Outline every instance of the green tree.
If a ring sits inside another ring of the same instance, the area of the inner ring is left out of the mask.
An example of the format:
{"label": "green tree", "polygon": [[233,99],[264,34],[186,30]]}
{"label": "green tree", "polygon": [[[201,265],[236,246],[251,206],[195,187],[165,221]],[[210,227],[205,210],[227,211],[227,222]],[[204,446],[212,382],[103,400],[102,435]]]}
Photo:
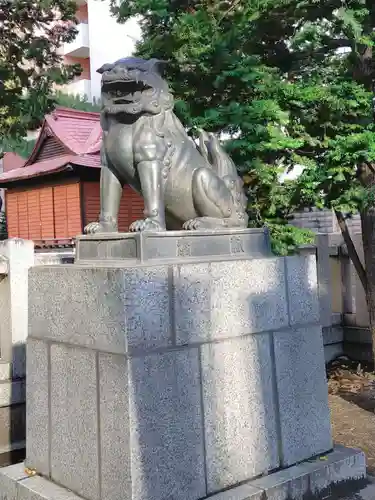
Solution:
{"label": "green tree", "polygon": [[54,106],[54,99],[52,91],[55,84],[63,84],[82,71],[79,65],[64,66],[58,50],[63,43],[72,41],[76,35],[75,23],[76,5],[75,0],[38,0],[33,2],[24,0],[0,0],[0,136],[13,137],[23,137],[28,129],[36,128],[44,114]]}
{"label": "green tree", "polygon": [[101,110],[101,106],[100,101],[94,100],[94,102],[90,102],[87,98],[87,96],[73,95],[67,94],[60,91],[56,93],[55,98],[56,106],[60,106],[78,110],[92,112],[98,112]]}
{"label": "green tree", "polygon": [[[227,134],[232,139],[226,143],[243,176],[249,197],[249,211],[253,225],[268,224],[273,231],[278,250],[285,252],[293,246],[299,233],[284,224],[295,208],[314,206],[335,210],[348,250],[365,290],[369,309],[372,334],[375,340],[375,199],[373,187],[375,183],[375,138],[373,100],[375,20],[375,3],[371,0],[125,0],[120,3],[114,0],[112,4],[113,12],[121,22],[135,15],[142,17],[143,38],[136,48],[139,55],[157,57],[169,61],[167,72],[177,99],[176,111],[193,133],[199,127]],[[358,211],[362,214],[365,266],[359,260],[346,225],[346,216]],[[279,183],[279,172],[293,168],[297,164],[304,165],[304,173],[294,182]]]}

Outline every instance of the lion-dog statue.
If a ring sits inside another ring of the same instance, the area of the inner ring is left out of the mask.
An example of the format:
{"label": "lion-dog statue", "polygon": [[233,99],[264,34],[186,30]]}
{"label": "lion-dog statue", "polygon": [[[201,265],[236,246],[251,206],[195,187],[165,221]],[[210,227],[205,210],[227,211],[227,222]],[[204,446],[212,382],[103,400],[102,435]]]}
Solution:
{"label": "lion-dog statue", "polygon": [[124,184],[128,184],[144,197],[144,219],[133,222],[129,231],[163,231],[167,229],[216,230],[226,228],[246,228],[248,221],[246,210],[247,200],[243,191],[243,184],[232,161],[222,148],[216,136],[201,131],[198,145],[188,136],[182,124],[173,112],[174,100],[168,85],[162,76],[163,62],[155,59],[146,60],[135,58],[124,58],[112,64],[106,64],[97,71],[102,75],[102,101],[101,124],[103,132],[103,142],[101,150],[100,213],[99,221],[88,224],[85,229],[86,234],[118,232],[118,214]]}

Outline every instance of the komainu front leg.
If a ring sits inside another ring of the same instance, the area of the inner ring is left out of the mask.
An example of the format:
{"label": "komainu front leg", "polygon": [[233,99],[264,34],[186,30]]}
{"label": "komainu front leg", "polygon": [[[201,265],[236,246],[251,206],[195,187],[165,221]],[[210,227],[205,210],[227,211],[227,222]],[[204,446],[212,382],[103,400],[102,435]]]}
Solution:
{"label": "komainu front leg", "polygon": [[101,177],[100,182],[100,213],[98,222],[93,222],[87,225],[83,231],[87,234],[92,234],[114,232],[118,232],[118,214],[123,190],[123,186],[115,174],[111,171],[102,159]]}
{"label": "komainu front leg", "polygon": [[246,228],[248,219],[239,200],[236,200],[230,186],[213,171],[208,168],[200,168],[195,171],[193,176],[192,189],[194,204],[196,210],[199,216],[184,223],[183,228],[187,230],[205,230],[225,228]]}
{"label": "komainu front leg", "polygon": [[131,224],[129,229],[131,232],[154,231],[166,231],[164,196],[162,173],[162,164],[158,161],[144,161],[139,163],[137,167],[141,185],[142,193],[144,198],[145,212],[145,219],[138,220]]}

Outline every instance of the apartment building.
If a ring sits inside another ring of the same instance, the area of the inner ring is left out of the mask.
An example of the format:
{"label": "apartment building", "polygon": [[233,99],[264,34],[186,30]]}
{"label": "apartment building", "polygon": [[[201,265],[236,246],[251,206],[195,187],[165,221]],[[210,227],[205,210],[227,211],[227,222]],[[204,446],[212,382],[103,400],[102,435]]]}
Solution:
{"label": "apartment building", "polygon": [[140,27],[136,19],[132,19],[124,24],[118,24],[110,12],[110,0],[77,0],[78,34],[73,42],[64,44],[60,50],[66,64],[78,63],[82,66],[83,70],[81,75],[63,88],[66,93],[77,95],[86,95],[91,102],[100,98],[101,82],[101,76],[95,71],[104,64],[131,55],[134,51],[136,41],[140,36]]}

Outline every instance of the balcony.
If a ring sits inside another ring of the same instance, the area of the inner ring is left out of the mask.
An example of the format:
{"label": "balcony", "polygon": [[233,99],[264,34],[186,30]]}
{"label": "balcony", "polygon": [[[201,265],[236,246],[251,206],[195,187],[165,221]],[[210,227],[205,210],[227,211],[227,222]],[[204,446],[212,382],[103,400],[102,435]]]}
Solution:
{"label": "balcony", "polygon": [[78,32],[75,40],[69,43],[65,43],[63,47],[63,55],[68,56],[75,57],[88,58],[90,54],[89,43],[89,33],[88,24],[81,22],[76,27]]}
{"label": "balcony", "polygon": [[60,90],[67,94],[84,97],[85,96],[87,100],[91,102],[92,98],[91,93],[91,81],[87,79],[81,79],[72,82],[59,88]]}

